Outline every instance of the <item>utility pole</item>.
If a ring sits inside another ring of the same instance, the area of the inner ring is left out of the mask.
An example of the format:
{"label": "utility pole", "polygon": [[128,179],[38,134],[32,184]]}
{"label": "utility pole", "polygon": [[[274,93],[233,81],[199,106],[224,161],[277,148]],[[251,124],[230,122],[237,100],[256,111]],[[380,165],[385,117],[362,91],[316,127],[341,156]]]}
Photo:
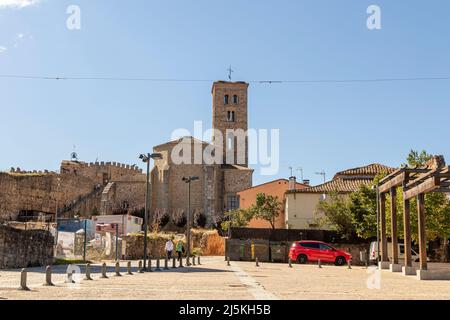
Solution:
{"label": "utility pole", "polygon": [[149,153],[145,154],[140,154],[139,158],[146,164],[146,192],[145,197],[144,220],[144,244],[143,263],[143,267],[142,271],[147,271],[147,251],[148,241],[147,237],[148,231],[148,214],[151,207],[149,203],[151,201],[150,188],[150,160],[152,159],[156,160],[157,159],[162,159],[162,154],[158,153],[154,153],[152,154]]}
{"label": "utility pole", "polygon": [[191,230],[191,215],[190,200],[191,190],[190,185],[192,181],[196,181],[200,178],[196,176],[189,176],[187,177],[183,177],[182,180],[183,181],[188,184],[188,200],[187,221],[187,229],[186,233],[187,241],[186,249],[187,263],[188,267],[190,264],[189,260],[190,256],[190,252],[191,234],[190,236]]}

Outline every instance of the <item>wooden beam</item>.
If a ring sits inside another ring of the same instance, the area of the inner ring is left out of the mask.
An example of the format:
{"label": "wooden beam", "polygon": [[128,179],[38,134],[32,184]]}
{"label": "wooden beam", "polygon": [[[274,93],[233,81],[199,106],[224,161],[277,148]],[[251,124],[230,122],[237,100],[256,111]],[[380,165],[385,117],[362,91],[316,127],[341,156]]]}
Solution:
{"label": "wooden beam", "polygon": [[379,192],[382,193],[388,192],[391,188],[401,186],[403,183],[405,175],[406,174],[402,172],[388,181],[384,183],[379,185]]}
{"label": "wooden beam", "polygon": [[420,270],[427,270],[427,260],[426,247],[427,241],[426,241],[425,218],[425,193],[421,193],[417,195],[418,222],[419,244],[420,266]]}
{"label": "wooden beam", "polygon": [[386,230],[386,195],[382,192],[380,195],[380,214],[381,236],[381,261],[383,262],[387,262],[389,261],[388,254],[388,248]]}
{"label": "wooden beam", "polygon": [[438,188],[439,186],[440,181],[438,177],[434,176],[431,176],[419,184],[411,188],[407,187],[407,189],[404,193],[404,198],[407,200],[412,198],[422,193],[426,193],[431,192]]}
{"label": "wooden beam", "polygon": [[398,264],[398,251],[397,230],[397,207],[396,196],[397,192],[396,191],[396,187],[392,187],[390,191],[391,199],[391,233],[392,255],[393,259],[392,263],[394,264]]}
{"label": "wooden beam", "polygon": [[[403,199],[404,215],[403,214],[404,236],[404,247],[405,267],[412,267],[411,241],[410,218],[410,200],[407,200]],[[409,181],[409,175],[407,172],[405,175],[404,185],[403,183],[403,187],[404,189]]]}

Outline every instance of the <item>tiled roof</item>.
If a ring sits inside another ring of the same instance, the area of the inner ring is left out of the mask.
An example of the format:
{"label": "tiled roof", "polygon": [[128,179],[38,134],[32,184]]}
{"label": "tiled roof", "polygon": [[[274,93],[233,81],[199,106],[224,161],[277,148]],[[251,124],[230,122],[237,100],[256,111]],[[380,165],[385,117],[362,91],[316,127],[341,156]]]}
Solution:
{"label": "tiled roof", "polygon": [[371,164],[366,166],[349,169],[336,173],[335,178],[343,176],[374,176],[379,173],[384,172],[389,174],[390,173],[394,171],[396,169],[387,166],[375,163],[376,164]]}
{"label": "tiled roof", "polygon": [[368,185],[372,183],[373,179],[367,178],[361,179],[363,178],[337,178],[323,184],[303,189],[297,190],[296,189],[295,193],[328,193],[332,192],[349,193],[357,191],[361,185]]}
{"label": "tiled roof", "polygon": [[334,192],[349,193],[357,191],[361,185],[370,185],[377,174],[382,172],[389,173],[395,171],[395,169],[381,164],[371,164],[366,166],[349,169],[337,173],[332,180],[323,184],[290,192],[301,193],[325,193]]}

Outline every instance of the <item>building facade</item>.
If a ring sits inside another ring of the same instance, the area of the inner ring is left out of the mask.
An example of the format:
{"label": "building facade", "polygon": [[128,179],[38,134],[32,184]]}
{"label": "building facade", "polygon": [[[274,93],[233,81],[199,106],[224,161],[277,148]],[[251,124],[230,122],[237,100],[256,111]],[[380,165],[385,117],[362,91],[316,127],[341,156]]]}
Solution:
{"label": "building facade", "polygon": [[[189,200],[192,214],[199,213],[205,214],[209,225],[221,221],[225,212],[239,207],[238,192],[251,186],[253,170],[248,167],[248,142],[247,137],[248,123],[247,98],[248,84],[243,82],[228,82],[220,81],[214,83],[212,89],[212,138],[211,144],[191,137],[185,137],[153,147],[153,152],[162,154],[162,159],[155,160],[155,165],[151,172],[152,194],[151,215],[167,214],[171,216],[179,214],[186,215]],[[200,179],[191,183],[191,192],[190,201],[188,197],[188,186],[182,179],[189,176],[195,176]]]}
{"label": "building facade", "polygon": [[369,164],[371,165],[345,170],[337,173],[332,180],[320,185],[293,191],[286,191],[285,216],[285,220],[286,226],[290,229],[322,229],[326,230],[331,228],[324,226],[320,226],[317,221],[319,218],[323,217],[322,213],[316,210],[319,201],[328,199],[327,195],[332,192],[337,192],[345,195],[357,191],[361,185],[370,185],[377,174],[384,173],[389,174],[396,169],[380,164]]}
{"label": "building facade", "polygon": [[[285,192],[299,190],[309,187],[308,186],[295,181],[295,177],[291,177],[290,179],[279,179],[264,183],[244,190],[238,193],[240,204],[240,208],[247,209],[256,203],[257,195],[261,193],[277,197],[282,204],[282,206],[278,216],[275,222],[275,229],[286,229],[285,206]],[[255,218],[249,222],[247,227],[252,228],[271,228],[270,222]]]}

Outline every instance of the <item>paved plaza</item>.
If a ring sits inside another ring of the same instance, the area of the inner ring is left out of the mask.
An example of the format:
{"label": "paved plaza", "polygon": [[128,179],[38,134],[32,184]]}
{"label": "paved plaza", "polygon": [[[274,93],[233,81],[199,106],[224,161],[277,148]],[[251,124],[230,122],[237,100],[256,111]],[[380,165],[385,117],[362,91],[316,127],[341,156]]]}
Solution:
{"label": "paved plaza", "polygon": [[[329,265],[319,268],[315,265],[294,265],[290,269],[287,264],[260,263],[258,268],[254,262],[232,262],[229,267],[222,257],[202,257],[201,265],[164,270],[157,272],[137,273],[137,261],[132,261],[134,275],[126,275],[126,262],[121,262],[121,276],[115,276],[113,262],[108,263],[108,279],[100,279],[101,263],[92,266],[93,281],[80,280],[75,276],[75,284],[65,283],[67,266],[55,266],[53,272],[54,287],[43,286],[45,278],[44,268],[28,268],[28,285],[30,291],[18,290],[20,282],[20,270],[0,270],[0,300],[9,299],[124,299],[191,299],[200,300],[223,299],[243,300],[264,299],[300,299],[304,300],[329,299],[450,299],[450,281],[420,281],[413,277],[408,277],[382,270],[378,279],[375,270],[355,266],[351,269]],[[443,268],[448,266],[435,264],[432,268]],[[80,265],[80,271],[84,274],[84,266]]]}

